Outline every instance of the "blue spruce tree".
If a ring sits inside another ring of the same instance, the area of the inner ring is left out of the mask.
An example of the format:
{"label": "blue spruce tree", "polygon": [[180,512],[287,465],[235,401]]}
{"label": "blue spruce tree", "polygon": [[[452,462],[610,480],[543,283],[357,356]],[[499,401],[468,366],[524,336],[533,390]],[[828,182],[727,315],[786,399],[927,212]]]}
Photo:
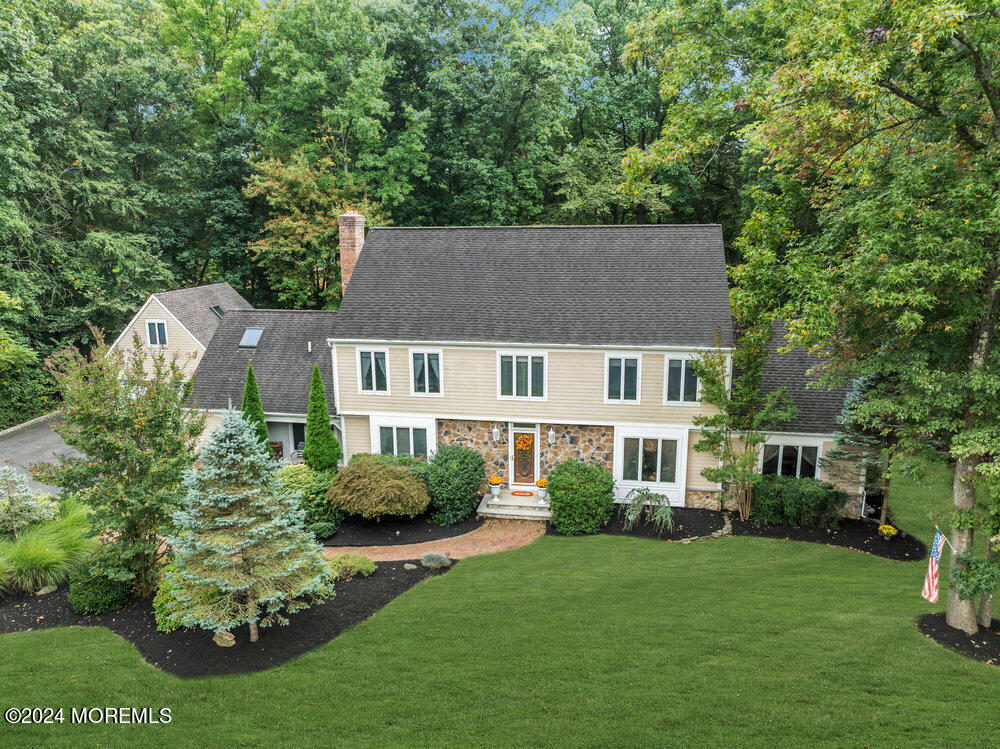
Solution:
{"label": "blue spruce tree", "polygon": [[199,454],[200,468],[185,475],[186,499],[173,517],[178,533],[168,540],[174,549],[174,564],[166,570],[167,583],[174,587],[178,610],[177,621],[181,626],[205,628],[218,634],[249,623],[251,643],[258,640],[258,627],[289,623],[285,615],[332,597],[333,590],[322,549],[304,529],[304,518],[297,493],[284,490],[275,475],[279,465],[271,456],[268,447],[260,442],[253,427],[236,411],[229,409]]}

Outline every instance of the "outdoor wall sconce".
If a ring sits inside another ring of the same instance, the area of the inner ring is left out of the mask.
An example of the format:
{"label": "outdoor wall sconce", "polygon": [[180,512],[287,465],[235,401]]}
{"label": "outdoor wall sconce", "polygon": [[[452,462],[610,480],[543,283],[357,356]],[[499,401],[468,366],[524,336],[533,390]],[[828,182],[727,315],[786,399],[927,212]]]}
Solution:
{"label": "outdoor wall sconce", "polygon": [[495,426],[492,431],[492,436],[494,441],[499,441],[500,439],[501,433],[499,427]]}
{"label": "outdoor wall sconce", "polygon": [[548,442],[553,443],[556,438],[556,434],[554,428],[550,428],[547,434]]}

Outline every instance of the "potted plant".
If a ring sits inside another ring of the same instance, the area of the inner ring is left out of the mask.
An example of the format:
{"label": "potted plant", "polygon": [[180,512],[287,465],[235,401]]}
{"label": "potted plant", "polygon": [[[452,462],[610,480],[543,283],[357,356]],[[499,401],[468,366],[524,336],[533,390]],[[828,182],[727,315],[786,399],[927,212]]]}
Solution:
{"label": "potted plant", "polygon": [[539,478],[535,483],[538,490],[538,495],[540,500],[544,502],[547,497],[547,478]]}
{"label": "potted plant", "polygon": [[494,497],[498,497],[501,490],[503,481],[501,477],[493,475],[489,477],[487,481],[491,492]]}
{"label": "potted plant", "polygon": [[897,529],[891,525],[887,524],[879,525],[878,532],[882,539],[889,541],[893,540],[898,533]]}

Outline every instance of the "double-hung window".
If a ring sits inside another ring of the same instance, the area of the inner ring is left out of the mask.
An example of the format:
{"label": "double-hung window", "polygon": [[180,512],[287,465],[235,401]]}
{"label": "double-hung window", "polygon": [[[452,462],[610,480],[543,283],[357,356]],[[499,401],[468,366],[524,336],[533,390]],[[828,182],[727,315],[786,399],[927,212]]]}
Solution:
{"label": "double-hung window", "polygon": [[412,393],[416,395],[440,395],[442,391],[441,379],[442,375],[441,364],[441,353],[437,351],[429,351],[411,350],[411,377]]}
{"label": "double-hung window", "polygon": [[694,365],[692,359],[672,358],[667,357],[665,368],[665,392],[664,399],[666,403],[698,403],[698,379],[694,371]]}
{"label": "double-hung window", "polygon": [[638,403],[640,399],[641,360],[639,356],[632,357],[621,355],[606,355],[606,402],[625,402]]}
{"label": "double-hung window", "polygon": [[501,398],[530,398],[541,399],[545,398],[545,386],[546,358],[544,354],[505,352],[498,353],[499,383],[498,391]]}
{"label": "double-hung window", "polygon": [[809,478],[817,478],[818,472],[819,449],[817,445],[803,444],[782,444],[768,443],[763,446],[761,460],[761,473],[767,475],[778,475],[790,477]]}
{"label": "double-hung window", "polygon": [[361,392],[372,393],[389,393],[388,370],[388,352],[384,350],[358,350],[359,388]]}
{"label": "double-hung window", "polygon": [[149,347],[165,347],[168,345],[165,320],[147,320],[147,334]]}
{"label": "double-hung window", "polygon": [[427,455],[428,450],[427,435],[427,429],[420,427],[398,426],[379,426],[380,451],[382,454],[403,455]]}

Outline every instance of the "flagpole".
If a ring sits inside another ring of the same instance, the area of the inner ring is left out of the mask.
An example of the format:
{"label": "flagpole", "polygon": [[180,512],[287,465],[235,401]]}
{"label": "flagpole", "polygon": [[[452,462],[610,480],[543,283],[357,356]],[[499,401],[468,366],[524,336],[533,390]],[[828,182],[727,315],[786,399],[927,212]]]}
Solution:
{"label": "flagpole", "polygon": [[954,554],[955,550],[947,536],[936,524],[935,529],[940,532],[942,536]]}

